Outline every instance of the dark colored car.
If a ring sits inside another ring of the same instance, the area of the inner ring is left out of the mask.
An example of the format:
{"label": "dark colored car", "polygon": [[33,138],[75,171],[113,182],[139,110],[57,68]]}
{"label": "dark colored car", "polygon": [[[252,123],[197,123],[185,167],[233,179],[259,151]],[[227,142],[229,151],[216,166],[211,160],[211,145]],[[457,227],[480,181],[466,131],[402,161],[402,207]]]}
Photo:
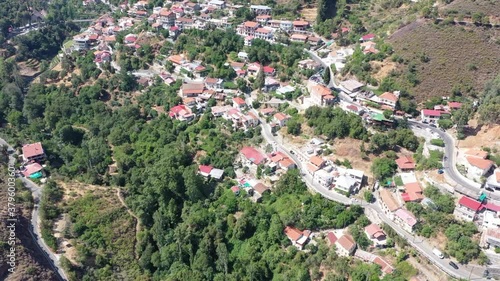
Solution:
{"label": "dark colored car", "polygon": [[452,260],[451,262],[450,260],[449,265],[455,269],[458,269],[459,268],[457,264],[455,264]]}

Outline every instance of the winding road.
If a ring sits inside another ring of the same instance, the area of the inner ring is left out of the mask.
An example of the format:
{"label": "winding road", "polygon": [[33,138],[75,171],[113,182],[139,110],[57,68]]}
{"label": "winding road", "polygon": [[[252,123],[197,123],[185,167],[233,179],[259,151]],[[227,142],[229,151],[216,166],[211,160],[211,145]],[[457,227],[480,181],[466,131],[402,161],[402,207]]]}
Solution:
{"label": "winding road", "polygon": [[[59,257],[50,249],[42,238],[41,234],[40,217],[38,205],[38,202],[40,202],[42,191],[41,187],[40,187],[24,177],[20,177],[20,178],[26,187],[31,190],[32,194],[35,204],[32,215],[31,220],[31,224],[30,233],[33,239],[36,243],[52,268],[56,273],[58,280],[68,280],[67,276],[62,268],[59,263]],[[0,146],[6,146],[9,150],[13,150],[13,147],[8,144],[4,139],[0,138]],[[11,155],[9,155],[9,165],[15,165],[15,158]]]}

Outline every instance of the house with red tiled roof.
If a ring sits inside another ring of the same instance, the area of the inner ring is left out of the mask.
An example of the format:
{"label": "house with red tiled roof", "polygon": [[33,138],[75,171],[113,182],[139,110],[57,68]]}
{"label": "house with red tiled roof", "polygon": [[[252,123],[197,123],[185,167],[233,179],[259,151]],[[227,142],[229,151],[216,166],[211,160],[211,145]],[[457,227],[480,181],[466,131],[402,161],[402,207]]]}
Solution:
{"label": "house with red tiled roof", "polygon": [[174,119],[176,119],[180,121],[191,121],[194,119],[195,115],[191,110],[190,108],[184,105],[178,105],[173,107],[172,107],[169,112],[169,116]]}
{"label": "house with red tiled roof", "polygon": [[328,244],[330,247],[334,245],[335,245],[335,243],[338,239],[334,233],[332,232],[328,232],[327,235]]}
{"label": "house with red tiled roof", "polygon": [[351,235],[345,234],[344,233],[335,243],[336,248],[339,256],[349,256],[353,255],[356,248],[356,244],[354,240]]}
{"label": "house with red tiled roof", "polygon": [[416,224],[418,222],[415,216],[409,211],[405,209],[399,208],[394,214],[394,222],[400,226],[405,230],[410,233],[412,233]]}
{"label": "house with red tiled roof", "polygon": [[27,162],[36,162],[43,161],[45,158],[45,154],[41,142],[36,142],[38,143],[28,144],[23,146],[22,149],[22,156],[24,161]]}
{"label": "house with red tiled roof", "polygon": [[208,165],[200,165],[199,168],[199,172],[202,176],[207,177],[209,176],[211,171],[212,171],[213,167]]}
{"label": "house with red tiled roof", "polygon": [[392,219],[393,217],[393,213],[401,207],[392,194],[388,189],[383,188],[379,190],[380,203],[382,210],[388,217]]}
{"label": "house with red tiled roof", "polygon": [[204,83],[192,82],[188,82],[182,84],[179,94],[182,98],[191,97],[197,97],[202,94],[205,90],[205,86]]}
{"label": "house with red tiled roof", "polygon": [[389,92],[385,92],[378,97],[381,104],[387,105],[391,107],[393,109],[395,108],[399,98],[399,93],[397,92],[393,93]]}
{"label": "house with red tiled roof", "polygon": [[405,192],[401,194],[403,201],[408,202],[419,202],[424,199],[422,187],[421,189],[420,185],[416,182],[414,183],[408,183],[404,185],[405,191]]}
{"label": "house with red tiled roof", "polygon": [[319,169],[323,168],[325,166],[326,162],[324,159],[318,156],[312,156],[309,161],[310,161],[310,163]]}
{"label": "house with red tiled roof", "polygon": [[386,241],[386,235],[384,231],[376,224],[373,223],[365,227],[364,231],[367,236],[375,245],[376,246],[385,245]]}
{"label": "house with red tiled roof", "polygon": [[169,28],[175,25],[176,14],[172,11],[166,8],[162,8],[160,11],[159,16],[159,23],[165,28]]}
{"label": "house with red tiled roof", "polygon": [[395,160],[399,170],[402,171],[411,171],[415,169],[416,164],[412,157],[408,156],[403,156]]}
{"label": "house with red tiled roof", "polygon": [[237,31],[238,34],[244,36],[255,36],[256,29],[257,30],[260,26],[259,22],[247,21],[238,26]]}
{"label": "house with red tiled roof", "polygon": [[311,101],[314,104],[320,106],[333,105],[335,101],[335,97],[336,96],[332,95],[332,91],[326,87],[318,84],[311,87],[310,93]]}
{"label": "house with red tiled roof", "polygon": [[305,231],[301,231],[294,227],[290,226],[286,226],[284,230],[284,233],[292,243],[292,245],[296,247],[300,250],[302,250],[305,245],[309,240],[309,238],[310,232],[306,230]]}
{"label": "house with red tiled roof", "polygon": [[435,123],[441,118],[442,112],[443,111],[427,109],[423,109],[422,111],[421,109],[421,118],[422,122],[427,123]]}
{"label": "house with red tiled roof", "polygon": [[371,34],[367,34],[361,37],[360,40],[361,42],[372,41],[375,39],[375,34],[369,33]]}
{"label": "house with red tiled roof", "polygon": [[296,20],[292,22],[293,27],[293,31],[296,32],[301,33],[305,31],[309,28],[309,22],[304,20]]}
{"label": "house with red tiled roof", "polygon": [[290,117],[283,113],[279,112],[274,115],[273,121],[279,125],[281,127],[285,126],[287,122],[290,118]]}
{"label": "house with red tiled roof", "polygon": [[248,164],[253,164],[258,165],[264,162],[265,162],[266,159],[264,155],[254,148],[252,147],[243,147],[240,151],[241,155],[242,155],[244,160],[246,160]]}
{"label": "house with red tiled roof", "polygon": [[262,110],[261,108],[260,113],[265,116],[269,116],[276,112],[276,109],[272,107],[268,107],[263,109]]}
{"label": "house with red tiled roof", "polygon": [[301,34],[295,33],[290,36],[290,41],[294,42],[305,43],[307,42],[308,36],[304,34]]}
{"label": "house with red tiled roof", "polygon": [[239,97],[234,97],[232,101],[233,101],[233,107],[237,108],[239,109],[247,107],[246,106],[246,104],[245,100]]}
{"label": "house with red tiled roof", "polygon": [[486,159],[488,156],[488,152],[480,150],[471,149],[465,152],[465,166],[467,174],[467,177],[471,179],[480,180],[482,176],[486,175],[493,167],[494,163],[492,160]]}
{"label": "house with red tiled roof", "polygon": [[[25,166],[26,167],[22,170],[22,174],[26,177],[30,177],[33,176],[34,178],[34,174],[36,174],[42,171],[43,169],[43,168],[40,164],[36,163],[32,163]],[[38,177],[40,177],[39,174]]]}
{"label": "house with red tiled roof", "polygon": [[481,207],[481,202],[478,201],[466,196],[462,196],[462,197],[458,202],[454,210],[454,214],[455,218],[459,220],[471,222],[475,220],[478,212],[480,211]]}

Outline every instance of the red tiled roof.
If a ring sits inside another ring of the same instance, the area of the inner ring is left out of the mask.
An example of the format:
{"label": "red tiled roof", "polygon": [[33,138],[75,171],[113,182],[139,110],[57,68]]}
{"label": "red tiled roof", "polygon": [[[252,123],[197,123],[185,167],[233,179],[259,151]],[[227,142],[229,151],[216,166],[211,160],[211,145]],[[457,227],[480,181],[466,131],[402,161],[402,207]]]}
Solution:
{"label": "red tiled roof", "polygon": [[425,197],[420,193],[410,192],[408,193],[402,193],[401,195],[402,199],[406,202],[411,202],[420,201]]}
{"label": "red tiled roof", "polygon": [[391,101],[396,102],[398,101],[398,97],[392,93],[390,92],[385,92],[379,97],[382,99],[390,100]]}
{"label": "red tiled roof", "polygon": [[441,111],[435,110],[426,109],[422,110],[423,115],[426,116],[440,117],[441,115]]}
{"label": "red tiled roof", "polygon": [[458,109],[462,107],[462,103],[458,102],[449,102],[448,105],[451,109]]}
{"label": "red tiled roof", "polygon": [[371,34],[371,33],[366,35],[360,38],[363,40],[370,40],[375,38],[375,34]]}
{"label": "red tiled roof", "polygon": [[37,157],[35,156],[43,155],[44,153],[44,151],[42,147],[41,142],[36,142],[38,143],[28,144],[23,146],[22,148],[23,156],[26,158]]}
{"label": "red tiled roof", "polygon": [[348,105],[347,108],[348,109],[352,111],[353,111],[357,112],[358,110],[358,108],[354,105]]}
{"label": "red tiled roof", "polygon": [[264,66],[263,69],[264,72],[267,73],[272,73],[276,70],[273,68],[268,66]]}
{"label": "red tiled roof", "polygon": [[488,155],[488,153],[487,151],[472,149],[469,150],[464,153],[469,156],[479,157],[483,159],[486,159]]}
{"label": "red tiled roof", "polygon": [[243,99],[239,97],[235,97],[234,99],[233,97],[233,102],[234,102],[239,105],[244,105],[246,104],[244,100]]}
{"label": "red tiled roof", "polygon": [[287,226],[284,230],[285,235],[291,240],[294,241],[296,241],[302,237],[302,232],[297,229],[293,227]]}
{"label": "red tiled roof", "polygon": [[325,161],[320,157],[316,156],[312,156],[310,159],[310,161],[314,166],[318,167],[324,164]]}
{"label": "red tiled roof", "polygon": [[330,245],[336,244],[334,243],[336,242],[338,238],[336,236],[333,232],[329,232],[327,235],[327,239],[329,240]]}
{"label": "red tiled roof", "polygon": [[399,169],[415,169],[415,163],[412,157],[407,156],[403,156],[395,160],[395,161]]}
{"label": "red tiled roof", "polygon": [[240,151],[247,159],[252,161],[253,163],[258,165],[259,164],[264,161],[265,157],[258,151],[255,148],[251,147],[243,147]]}
{"label": "red tiled roof", "polygon": [[292,159],[286,158],[284,159],[279,162],[280,166],[285,167],[289,167],[296,164],[295,163]]}
{"label": "red tiled roof", "polygon": [[380,197],[382,201],[387,207],[389,210],[389,211],[393,212],[399,208],[399,204],[398,204],[390,191],[386,189],[382,189],[381,191],[380,189]]}
{"label": "red tiled roof", "polygon": [[303,34],[292,34],[291,39],[303,40],[307,40],[308,36]]}
{"label": "red tiled roof", "polygon": [[22,173],[27,177],[28,177],[32,174],[40,171],[44,168],[39,164],[37,163],[33,163],[26,166],[24,171]]}
{"label": "red tiled roof", "polygon": [[270,30],[266,28],[259,28],[255,31],[260,33],[264,33],[268,34],[266,33],[271,33],[271,30]]}
{"label": "red tiled roof", "polygon": [[285,120],[289,118],[288,116],[280,112],[277,113],[273,116],[280,121],[281,121]]}
{"label": "red tiled roof", "polygon": [[309,25],[309,22],[300,20],[296,20],[298,21],[293,21],[293,23],[291,23],[295,26],[305,26]]}
{"label": "red tiled roof", "polygon": [[480,209],[481,205],[481,203],[469,197],[465,196],[463,196],[458,202],[459,204],[468,208],[472,210],[477,211]]}
{"label": "red tiled roof", "polygon": [[250,28],[256,28],[260,25],[259,24],[258,22],[246,21],[248,22],[244,22],[244,26]]}
{"label": "red tiled roof", "polygon": [[409,183],[404,185],[405,189],[406,192],[411,193],[422,193],[422,189],[419,184],[420,183]]}
{"label": "red tiled roof", "polygon": [[493,165],[493,161],[488,159],[484,159],[470,156],[466,157],[466,158],[470,165],[477,167],[483,170],[487,170],[491,168]]}
{"label": "red tiled roof", "polygon": [[370,237],[374,237],[377,238],[385,234],[381,228],[376,224],[373,223],[365,227],[365,231]]}
{"label": "red tiled roof", "polygon": [[213,168],[212,166],[202,165],[199,166],[199,170],[202,174],[203,173],[209,174],[210,172]]}
{"label": "red tiled roof", "polygon": [[392,266],[386,261],[380,257],[377,256],[372,262],[380,266],[382,271],[387,274],[389,274],[393,272],[394,270]]}
{"label": "red tiled roof", "polygon": [[262,194],[267,191],[270,190],[269,187],[268,187],[262,183],[257,183],[253,188],[254,190],[260,194]]}
{"label": "red tiled roof", "polygon": [[235,193],[239,192],[240,190],[241,189],[237,186],[233,186],[232,188],[231,186],[231,190]]}
{"label": "red tiled roof", "polygon": [[350,235],[342,235],[337,241],[338,244],[343,248],[348,251],[352,249],[355,245],[355,243],[353,239]]}

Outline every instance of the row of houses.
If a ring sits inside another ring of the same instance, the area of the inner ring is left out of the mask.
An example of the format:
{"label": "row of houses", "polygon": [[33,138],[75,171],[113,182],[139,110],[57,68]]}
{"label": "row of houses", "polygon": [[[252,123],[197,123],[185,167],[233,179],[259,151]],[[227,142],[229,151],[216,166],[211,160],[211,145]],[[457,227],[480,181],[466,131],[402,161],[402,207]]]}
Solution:
{"label": "row of houses", "polygon": [[409,211],[403,208],[394,197],[391,191],[387,189],[383,188],[379,191],[380,205],[384,214],[385,214],[398,225],[407,232],[412,233],[415,227],[418,222],[415,216]]}

